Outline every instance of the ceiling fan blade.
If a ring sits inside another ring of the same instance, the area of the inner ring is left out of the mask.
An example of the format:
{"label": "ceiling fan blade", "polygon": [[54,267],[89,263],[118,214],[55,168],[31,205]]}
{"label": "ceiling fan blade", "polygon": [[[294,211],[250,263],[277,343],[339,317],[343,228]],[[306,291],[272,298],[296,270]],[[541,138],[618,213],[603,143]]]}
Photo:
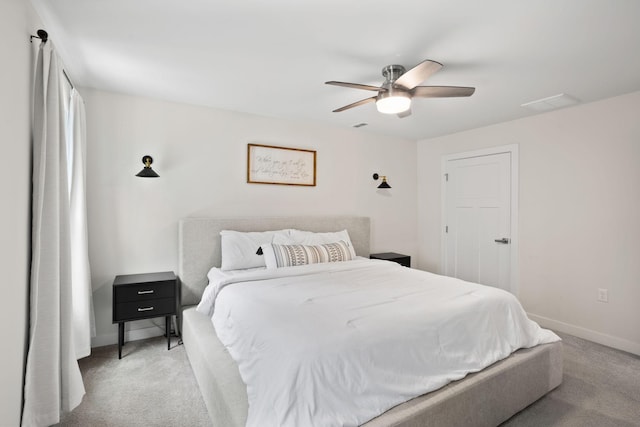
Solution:
{"label": "ceiling fan blade", "polygon": [[396,115],[400,118],[404,118],[410,116],[412,113],[411,109],[409,109]]}
{"label": "ceiling fan blade", "polygon": [[376,101],[376,97],[370,97],[372,98],[367,98],[342,107],[337,109],[333,110],[333,112],[340,112],[362,105],[372,102]]}
{"label": "ceiling fan blade", "polygon": [[446,97],[467,97],[472,95],[475,91],[474,87],[441,86],[440,86],[419,86],[412,89],[410,93],[415,97],[431,98]]}
{"label": "ceiling fan blade", "polygon": [[336,81],[328,81],[324,84],[339,86],[352,88],[365,90],[376,91],[386,91],[386,89],[381,87],[367,85],[361,84],[342,82]]}
{"label": "ceiling fan blade", "polygon": [[440,70],[443,66],[442,64],[431,60],[425,60],[403,74],[394,82],[394,86],[400,86],[406,89],[412,89]]}

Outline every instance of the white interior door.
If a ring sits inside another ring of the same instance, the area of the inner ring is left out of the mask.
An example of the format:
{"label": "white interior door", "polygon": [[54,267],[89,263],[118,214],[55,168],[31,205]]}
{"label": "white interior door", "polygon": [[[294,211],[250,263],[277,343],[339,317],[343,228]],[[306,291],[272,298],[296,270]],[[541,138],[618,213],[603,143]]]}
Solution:
{"label": "white interior door", "polygon": [[443,162],[445,171],[444,196],[445,200],[444,219],[444,274],[465,280],[501,288],[515,293],[512,284],[512,248],[512,151],[468,157],[450,157]]}

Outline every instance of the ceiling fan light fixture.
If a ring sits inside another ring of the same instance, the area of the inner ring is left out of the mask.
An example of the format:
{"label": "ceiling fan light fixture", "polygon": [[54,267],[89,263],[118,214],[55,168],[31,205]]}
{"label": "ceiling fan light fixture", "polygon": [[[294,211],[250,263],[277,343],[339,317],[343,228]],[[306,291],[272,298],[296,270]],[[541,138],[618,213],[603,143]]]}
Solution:
{"label": "ceiling fan light fixture", "polygon": [[332,112],[340,112],[376,101],[377,112],[396,115],[400,118],[411,116],[411,99],[415,97],[422,98],[436,98],[467,97],[472,95],[475,91],[474,87],[451,86],[419,86],[419,84],[437,72],[443,67],[441,63],[427,59],[407,71],[403,66],[397,64],[385,66],[381,71],[385,79],[381,86],[377,86],[337,81],[328,81],[324,84],[377,92],[377,95],[357,101],[334,110]]}
{"label": "ceiling fan light fixture", "polygon": [[376,105],[377,109],[380,113],[389,114],[396,114],[404,112],[410,109],[411,105],[411,99],[408,94],[404,94],[400,93],[389,96],[383,97],[379,97],[376,101]]}

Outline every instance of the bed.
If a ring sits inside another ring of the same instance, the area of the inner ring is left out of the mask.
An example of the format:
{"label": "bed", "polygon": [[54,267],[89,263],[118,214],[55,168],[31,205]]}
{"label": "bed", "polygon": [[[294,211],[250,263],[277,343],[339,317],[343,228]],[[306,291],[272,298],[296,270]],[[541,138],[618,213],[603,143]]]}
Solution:
{"label": "bed", "polygon": [[[183,340],[186,351],[214,426],[246,426],[249,409],[247,387],[242,379],[238,365],[220,340],[209,317],[196,310],[208,282],[207,275],[212,266],[220,266],[220,230],[253,231],[276,230],[289,228],[319,232],[326,232],[347,229],[357,255],[367,257],[369,253],[370,222],[367,217],[335,217],[224,218],[189,218],[181,220],[179,226],[179,272],[183,310],[180,321]],[[562,350],[560,342],[551,342],[518,351],[478,372],[468,374],[463,379],[452,382],[436,390],[408,400],[363,423],[366,427],[391,426],[442,426],[457,425],[496,426],[561,384],[562,378]]]}

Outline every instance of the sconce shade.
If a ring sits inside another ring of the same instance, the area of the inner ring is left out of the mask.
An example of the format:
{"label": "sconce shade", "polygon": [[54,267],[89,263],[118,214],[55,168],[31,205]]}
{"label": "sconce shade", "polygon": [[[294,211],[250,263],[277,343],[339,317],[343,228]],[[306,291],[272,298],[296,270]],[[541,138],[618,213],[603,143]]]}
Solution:
{"label": "sconce shade", "polygon": [[376,188],[384,188],[388,189],[392,187],[387,183],[386,178],[385,176],[382,176],[382,181],[380,185]]}
{"label": "sconce shade", "polygon": [[150,155],[147,155],[143,156],[142,161],[144,165],[144,167],[136,176],[140,177],[149,178],[156,178],[160,176],[151,168],[151,164],[153,163],[153,159]]}
{"label": "sconce shade", "polygon": [[373,179],[375,180],[382,179],[382,180],[381,184],[376,188],[383,189],[388,189],[393,188],[387,183],[386,178],[386,176],[381,176],[377,173],[374,173],[373,175]]}

